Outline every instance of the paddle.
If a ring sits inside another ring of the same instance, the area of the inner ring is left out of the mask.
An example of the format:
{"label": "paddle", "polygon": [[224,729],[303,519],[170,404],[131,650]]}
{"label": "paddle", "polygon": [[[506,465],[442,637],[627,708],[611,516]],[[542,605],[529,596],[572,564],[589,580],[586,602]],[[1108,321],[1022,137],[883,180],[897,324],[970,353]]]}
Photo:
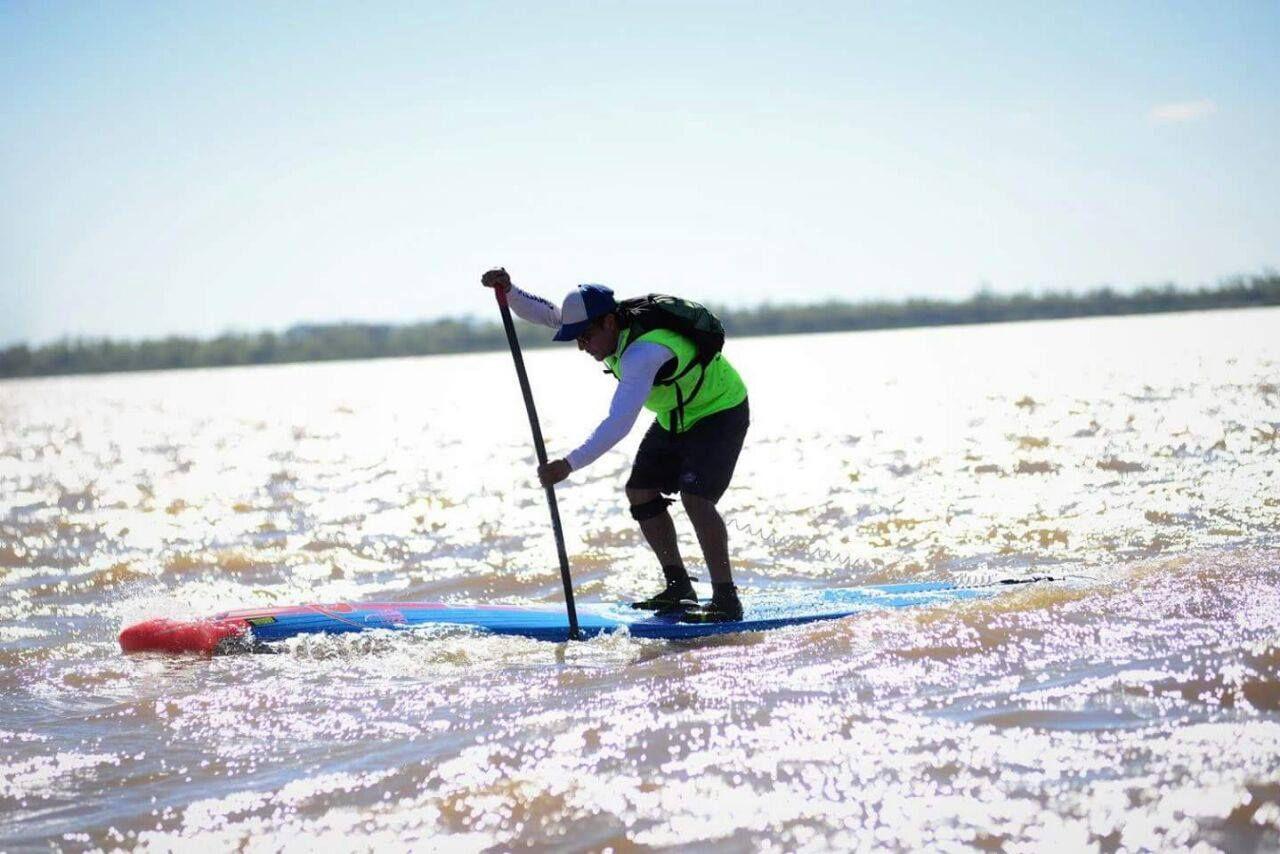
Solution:
{"label": "paddle", "polygon": [[[532,433],[537,459],[540,466],[548,462],[544,443],[529,382],[523,361],[520,347],[508,305],[507,293],[500,284],[493,288],[499,307],[506,335],[515,365]],[[578,623],[567,553],[553,484],[545,487],[553,526],[566,602],[569,624],[569,638],[576,640],[581,639]]]}

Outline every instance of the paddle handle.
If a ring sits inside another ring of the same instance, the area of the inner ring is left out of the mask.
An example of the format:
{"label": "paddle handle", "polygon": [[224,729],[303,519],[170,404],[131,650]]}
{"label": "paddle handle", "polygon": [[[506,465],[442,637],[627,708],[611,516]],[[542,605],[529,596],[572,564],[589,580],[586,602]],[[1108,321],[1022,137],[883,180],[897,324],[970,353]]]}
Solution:
{"label": "paddle handle", "polygon": [[[515,366],[533,438],[537,460],[540,466],[547,464],[547,456],[533,397],[516,332],[509,308],[507,292],[500,286],[494,289],[504,328]],[[554,486],[545,487],[554,533],[569,622],[569,638],[576,640],[581,639],[565,542]]]}

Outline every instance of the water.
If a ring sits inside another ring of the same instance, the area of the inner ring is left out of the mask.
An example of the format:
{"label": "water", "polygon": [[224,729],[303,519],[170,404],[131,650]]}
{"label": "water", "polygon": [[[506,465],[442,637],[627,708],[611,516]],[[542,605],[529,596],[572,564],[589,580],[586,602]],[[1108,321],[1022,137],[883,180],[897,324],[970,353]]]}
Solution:
{"label": "water", "polygon": [[[239,847],[249,851],[395,847],[604,849],[694,844],[709,850],[1006,847],[1277,849],[1280,830],[1280,310],[1253,311],[731,341],[728,352],[751,387],[753,428],[724,508],[744,589],[946,579],[970,571],[1071,573],[1088,583],[1016,590],[996,600],[690,643],[649,642],[618,636],[565,646],[456,630],[296,639],[282,654],[201,659],[119,655],[114,635],[135,619],[246,606],[347,599],[559,602],[559,576],[516,383],[506,354],[6,382],[0,393],[0,849]],[[627,442],[558,490],[580,599],[614,601],[653,592],[657,577],[620,492],[641,428]],[[586,435],[613,387],[581,353],[532,352],[528,363],[553,455]],[[697,567],[692,529],[678,517],[685,553]]]}

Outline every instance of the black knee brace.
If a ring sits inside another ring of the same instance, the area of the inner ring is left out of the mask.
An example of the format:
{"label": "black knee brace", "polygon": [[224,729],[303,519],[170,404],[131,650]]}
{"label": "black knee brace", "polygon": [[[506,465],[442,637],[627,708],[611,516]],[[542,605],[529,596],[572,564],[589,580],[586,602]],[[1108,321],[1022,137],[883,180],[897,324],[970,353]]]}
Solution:
{"label": "black knee brace", "polygon": [[668,506],[674,503],[672,499],[666,498],[660,495],[652,500],[631,506],[630,511],[634,519],[641,522],[665,513]]}

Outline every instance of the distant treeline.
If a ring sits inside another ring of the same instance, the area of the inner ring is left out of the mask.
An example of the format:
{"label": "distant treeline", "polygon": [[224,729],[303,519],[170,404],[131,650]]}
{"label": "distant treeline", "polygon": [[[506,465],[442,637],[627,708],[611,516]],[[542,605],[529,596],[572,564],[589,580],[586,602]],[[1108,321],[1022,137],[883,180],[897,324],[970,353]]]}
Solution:
{"label": "distant treeline", "polygon": [[[134,342],[103,339],[72,339],[33,348],[21,344],[0,351],[0,377],[17,377],[427,355],[502,349],[507,345],[500,325],[492,322],[449,319],[400,325],[352,323],[295,326],[282,333],[227,334],[211,339],[176,337]],[[835,301],[809,305],[764,305],[750,309],[716,309],[731,337],[875,329],[1269,306],[1280,305],[1280,274],[1270,272],[1259,275],[1234,277],[1209,288],[1185,289],[1171,285],[1120,292],[1106,286],[1083,294],[1055,292],[997,295],[984,291],[964,300],[918,299],[853,303]],[[546,346],[547,335],[523,334],[525,346]]]}

